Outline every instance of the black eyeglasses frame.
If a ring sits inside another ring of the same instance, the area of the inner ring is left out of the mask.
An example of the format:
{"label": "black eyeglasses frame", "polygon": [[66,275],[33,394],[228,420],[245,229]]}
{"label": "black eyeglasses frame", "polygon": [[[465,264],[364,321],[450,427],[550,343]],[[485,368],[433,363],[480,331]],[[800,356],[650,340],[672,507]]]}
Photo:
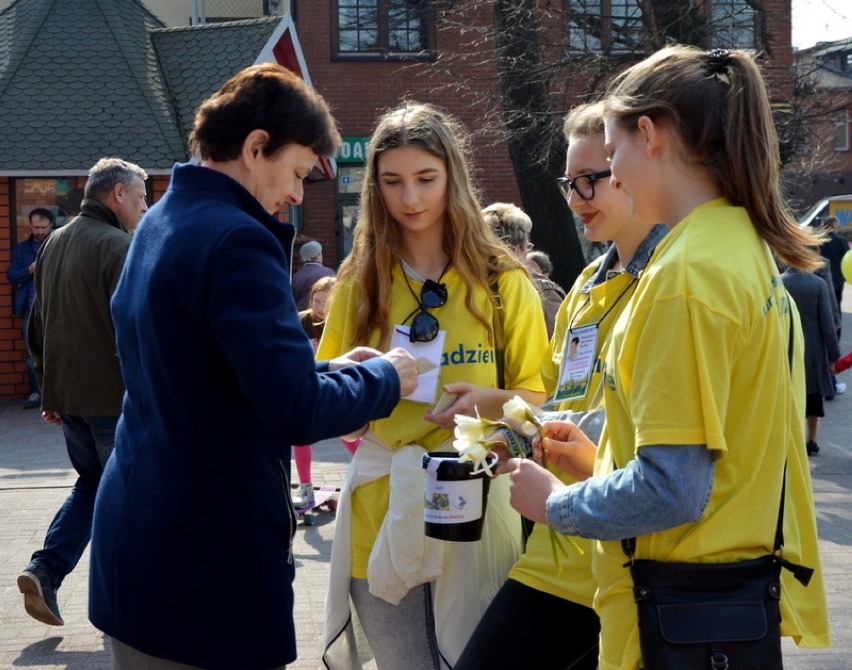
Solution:
{"label": "black eyeglasses frame", "polygon": [[[591,201],[595,196],[595,181],[612,176],[611,168],[598,172],[578,175],[573,179],[566,176],[559,177],[556,179],[561,192],[567,201],[570,197],[570,193],[572,189],[584,200]],[[582,180],[588,183],[589,191],[585,191],[585,187],[579,187],[578,184]]]}

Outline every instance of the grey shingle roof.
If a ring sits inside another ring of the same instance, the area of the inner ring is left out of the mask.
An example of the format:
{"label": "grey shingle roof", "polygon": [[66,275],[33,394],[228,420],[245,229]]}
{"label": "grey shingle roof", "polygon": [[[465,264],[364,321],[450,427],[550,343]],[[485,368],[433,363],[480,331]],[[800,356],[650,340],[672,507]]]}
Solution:
{"label": "grey shingle roof", "polygon": [[163,23],[137,0],[17,0],[0,13],[0,172],[84,173],[101,156],[116,155],[138,163],[149,170],[170,170],[174,162],[186,160],[185,140],[195,107],[234,72],[252,63],[279,21],[274,18],[166,30]]}
{"label": "grey shingle roof", "polygon": [[186,138],[192,126],[195,112],[200,102],[214,92],[231,76],[254,61],[280,22],[280,17],[268,17],[234,22],[205,24],[198,26],[157,30],[153,32],[152,39],[168,88],[168,93],[174,106],[177,122],[182,137]]}

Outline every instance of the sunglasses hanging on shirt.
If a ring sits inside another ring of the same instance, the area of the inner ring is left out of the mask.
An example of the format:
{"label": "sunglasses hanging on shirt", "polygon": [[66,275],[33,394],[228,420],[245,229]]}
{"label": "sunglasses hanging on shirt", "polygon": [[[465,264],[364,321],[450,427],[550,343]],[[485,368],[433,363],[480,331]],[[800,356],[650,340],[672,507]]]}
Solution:
{"label": "sunglasses hanging on shirt", "polygon": [[424,343],[433,341],[437,336],[440,329],[440,325],[436,317],[426,310],[440,307],[446,304],[448,297],[448,293],[446,285],[440,282],[452,262],[448,261],[437,281],[426,279],[422,286],[419,299],[411,286],[407,273],[403,267],[403,275],[409,290],[418,304],[414,311],[402,322],[405,323],[409,318],[414,317],[409,328],[409,341],[413,343],[420,342]]}

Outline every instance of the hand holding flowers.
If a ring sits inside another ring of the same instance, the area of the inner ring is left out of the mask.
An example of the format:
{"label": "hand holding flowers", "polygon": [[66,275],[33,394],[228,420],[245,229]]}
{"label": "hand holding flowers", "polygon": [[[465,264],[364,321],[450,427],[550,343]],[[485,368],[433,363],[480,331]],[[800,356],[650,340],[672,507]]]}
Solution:
{"label": "hand holding flowers", "polygon": [[[519,441],[513,431],[527,438],[541,438],[543,434],[543,425],[530,406],[520,396],[515,396],[503,405],[504,421],[493,421],[480,417],[477,409],[476,418],[456,414],[456,422],[454,446],[461,454],[460,460],[470,460],[474,462],[474,472],[484,472],[493,477],[492,466],[486,459],[495,449],[507,449],[518,461],[508,461],[513,464],[512,477],[511,505],[524,516],[540,523],[547,523],[546,504],[548,496],[555,490],[563,486],[562,482],[546,469],[546,453],[543,448],[539,452],[543,467],[538,467],[532,462],[527,462],[526,454],[519,446]],[[551,545],[556,566],[560,567],[559,552],[560,538],[564,539],[582,554],[582,550],[572,538],[560,536],[550,527]],[[496,439],[495,432],[504,428],[505,441]],[[519,494],[518,490],[524,490],[523,495]]]}
{"label": "hand holding flowers", "polygon": [[[516,395],[504,404],[503,408],[504,416],[518,425],[518,431],[528,438],[536,437],[541,438],[542,434],[542,425],[540,421],[529,406],[523,399]],[[546,453],[542,450],[540,454],[541,463],[542,467],[547,467],[547,458]]]}
{"label": "hand holding flowers", "polygon": [[[455,414],[454,446],[461,455],[460,460],[464,461],[469,460],[474,462],[473,474],[485,471],[489,476],[494,476],[487,458],[494,449],[501,450],[507,447],[512,456],[524,457],[517,445],[518,439],[512,439],[512,426],[505,421],[494,421],[480,416],[478,408],[474,407],[476,416],[472,417],[462,414]],[[515,396],[503,405],[504,417],[513,421],[518,421],[524,434],[531,436],[539,432],[541,425],[527,404],[519,396]],[[497,439],[496,433],[501,429],[507,430],[506,440]]]}

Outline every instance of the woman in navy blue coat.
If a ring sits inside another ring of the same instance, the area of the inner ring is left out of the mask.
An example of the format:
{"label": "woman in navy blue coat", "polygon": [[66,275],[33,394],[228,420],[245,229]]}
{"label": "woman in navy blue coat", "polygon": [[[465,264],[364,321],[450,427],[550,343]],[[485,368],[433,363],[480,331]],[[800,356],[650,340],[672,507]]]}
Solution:
{"label": "woman in navy blue coat", "polygon": [[266,63],[243,70],[200,106],[189,142],[200,163],[176,165],[168,192],[148,213],[137,230],[112,303],[121,367],[127,389],[115,445],[98,493],[93,531],[90,586],[90,621],[111,637],[114,668],[140,667],[151,659],[212,669],[261,669],[282,667],[296,658],[292,588],[294,519],[287,476],[291,444],[305,444],[350,432],[371,420],[389,415],[401,396],[413,390],[417,374],[414,360],[401,348],[385,354],[361,348],[323,365],[314,363],[312,346],[302,329],[287,277],[294,227],[279,222],[273,213],[302,201],[303,183],[319,156],[333,156],[340,139],[324,100],[301,80],[280,66]]}

